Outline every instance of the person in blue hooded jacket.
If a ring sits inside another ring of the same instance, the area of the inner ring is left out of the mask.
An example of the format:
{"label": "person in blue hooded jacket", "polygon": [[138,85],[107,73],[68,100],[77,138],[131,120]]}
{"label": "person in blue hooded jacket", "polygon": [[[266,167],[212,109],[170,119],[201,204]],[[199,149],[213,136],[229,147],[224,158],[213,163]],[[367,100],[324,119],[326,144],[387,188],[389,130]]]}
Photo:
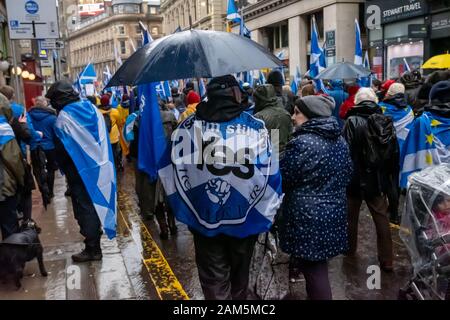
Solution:
{"label": "person in blue hooded jacket", "polygon": [[335,103],[335,107],[332,113],[332,114],[338,121],[340,127],[343,128],[344,122],[341,118],[340,120],[339,113],[340,107],[343,102],[348,99],[349,95],[344,89],[344,83],[340,80],[331,80],[330,83],[331,88],[329,89],[328,90],[328,94],[334,99]]}
{"label": "person in blue hooded jacket", "polygon": [[54,109],[48,106],[47,98],[40,96],[35,99],[35,105],[28,113],[34,128],[43,134],[41,139],[38,143],[34,142],[31,143],[31,150],[33,151],[40,147],[41,147],[46,157],[47,185],[51,199],[53,196],[53,192],[55,173],[57,169],[55,149],[54,141],[55,137],[54,128],[57,117]]}
{"label": "person in blue hooded jacket", "polygon": [[281,160],[280,165],[283,187],[285,194],[281,216],[279,218],[279,228],[280,246],[283,251],[291,255],[290,269],[291,277],[294,270],[303,274],[306,281],[306,290],[310,300],[329,300],[333,298],[328,276],[328,260],[347,251],[348,247],[347,232],[347,211],[346,188],[350,182],[353,167],[348,146],[341,134],[337,121],[332,115],[334,100],[328,96],[306,96],[296,101],[292,118],[296,126],[292,139],[286,146],[284,156]]}

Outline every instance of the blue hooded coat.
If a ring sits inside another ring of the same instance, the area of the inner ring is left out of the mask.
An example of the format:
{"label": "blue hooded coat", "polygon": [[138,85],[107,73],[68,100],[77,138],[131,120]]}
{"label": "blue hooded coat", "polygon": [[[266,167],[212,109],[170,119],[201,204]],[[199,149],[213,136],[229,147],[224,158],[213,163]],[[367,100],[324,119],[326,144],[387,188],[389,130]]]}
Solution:
{"label": "blue hooded coat", "polygon": [[[44,150],[51,150],[55,148],[54,141],[53,143],[55,137],[54,130],[56,119],[57,119],[55,110],[49,107],[34,107],[28,113],[31,119],[34,129],[43,133],[43,136],[39,142],[43,149]],[[33,150],[37,147],[37,143],[31,143],[31,150]]]}

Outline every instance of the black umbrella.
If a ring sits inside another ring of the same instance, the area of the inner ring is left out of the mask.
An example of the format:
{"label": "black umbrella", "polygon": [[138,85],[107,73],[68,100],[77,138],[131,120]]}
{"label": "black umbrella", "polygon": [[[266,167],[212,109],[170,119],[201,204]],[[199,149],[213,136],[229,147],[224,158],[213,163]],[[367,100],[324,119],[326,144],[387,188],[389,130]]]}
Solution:
{"label": "black umbrella", "polygon": [[232,33],[200,30],[189,30],[182,32],[175,33],[154,41],[135,52],[118,70],[109,82],[106,87],[125,85],[136,85],[159,81],[193,78],[210,78],[240,72],[266,68],[273,68],[282,66],[282,62],[264,47],[249,39]]}
{"label": "black umbrella", "polygon": [[327,80],[340,79],[340,80],[345,79],[355,79],[369,76],[371,73],[371,71],[363,67],[363,66],[348,62],[339,62],[327,68],[317,75],[315,79],[323,79]]}

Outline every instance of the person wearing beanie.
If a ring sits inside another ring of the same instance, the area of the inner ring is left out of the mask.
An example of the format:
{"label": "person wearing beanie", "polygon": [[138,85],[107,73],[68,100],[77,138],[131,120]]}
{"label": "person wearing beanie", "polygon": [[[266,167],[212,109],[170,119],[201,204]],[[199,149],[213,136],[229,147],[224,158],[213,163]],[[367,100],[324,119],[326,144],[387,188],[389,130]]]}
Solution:
{"label": "person wearing beanie", "polygon": [[[171,196],[185,194],[190,203],[189,208],[181,201],[171,201],[172,208],[178,220],[186,224],[193,235],[197,269],[202,290],[206,300],[244,300],[248,298],[250,264],[258,235],[269,231],[274,217],[281,203],[281,177],[278,170],[266,170],[257,166],[264,163],[265,168],[276,168],[276,160],[264,123],[247,112],[242,102],[243,91],[235,77],[230,74],[210,79],[206,87],[206,98],[197,105],[195,114],[179,124],[171,139],[181,141],[202,158],[195,156],[193,160],[170,162],[162,171],[166,172],[182,171],[184,185],[179,185],[173,175],[160,175],[165,190],[175,189]],[[259,208],[250,209],[252,197],[261,195],[257,200]],[[198,101],[198,96],[189,94],[190,102]],[[178,152],[179,145],[173,143],[171,152]],[[190,187],[190,181],[196,183]],[[183,188],[188,185],[189,191]]]}
{"label": "person wearing beanie", "polygon": [[295,99],[295,95],[290,91],[283,91],[283,87],[285,84],[285,80],[283,75],[280,70],[274,69],[268,75],[267,80],[267,84],[273,85],[277,97],[285,109],[288,113],[292,113],[294,103]]}
{"label": "person wearing beanie", "polygon": [[[398,185],[398,165],[399,161],[398,144],[391,118],[383,115],[378,103],[378,97],[372,88],[360,88],[355,96],[355,106],[348,111],[343,131],[343,135],[348,143],[354,167],[354,173],[350,184],[347,190],[348,211],[349,247],[348,256],[355,255],[357,247],[357,236],[359,212],[363,200],[366,202],[374,221],[377,232],[377,240],[378,260],[382,269],[389,272],[393,270],[393,251],[389,215],[389,204],[386,194],[391,192],[393,187]],[[390,160],[384,160],[375,167],[368,164],[371,159],[367,159],[368,149],[376,153],[391,149],[395,150],[385,155]],[[376,137],[381,141],[389,141],[389,148],[383,145],[383,149],[373,142]],[[372,124],[375,120],[378,127],[374,130]],[[391,126],[379,128],[387,124]],[[370,149],[368,146],[370,140]]]}
{"label": "person wearing beanie", "polygon": [[102,114],[106,123],[106,127],[109,133],[110,141],[113,151],[114,156],[115,164],[117,171],[123,171],[122,156],[122,152],[120,144],[120,130],[119,132],[120,115],[119,110],[111,107],[110,102],[111,96],[107,94],[103,94],[100,100],[99,110]]}
{"label": "person wearing beanie", "polygon": [[181,114],[178,120],[179,123],[183,121],[196,112],[197,105],[200,103],[201,99],[198,93],[194,91],[190,91],[187,96],[186,99],[188,104],[185,111]]}
{"label": "person wearing beanie", "polygon": [[[285,110],[283,106],[277,98],[274,87],[270,84],[267,84],[256,87],[253,95],[255,104],[254,113],[255,117],[264,121],[265,125],[271,136],[272,143],[277,143],[280,154],[280,158],[289,139],[293,131],[292,123],[290,114]],[[277,139],[272,135],[276,132],[278,135]]]}
{"label": "person wearing beanie", "polygon": [[306,281],[308,298],[312,300],[332,300],[332,294],[328,274],[328,260],[347,251],[346,189],[352,175],[352,163],[347,145],[341,134],[341,130],[337,121],[332,115],[335,107],[335,100],[329,96],[305,96],[296,101],[292,118],[295,125],[295,131],[291,140],[287,145],[280,166],[285,196],[279,226],[280,247],[285,252],[291,255],[289,276],[291,281],[295,281],[302,272]]}

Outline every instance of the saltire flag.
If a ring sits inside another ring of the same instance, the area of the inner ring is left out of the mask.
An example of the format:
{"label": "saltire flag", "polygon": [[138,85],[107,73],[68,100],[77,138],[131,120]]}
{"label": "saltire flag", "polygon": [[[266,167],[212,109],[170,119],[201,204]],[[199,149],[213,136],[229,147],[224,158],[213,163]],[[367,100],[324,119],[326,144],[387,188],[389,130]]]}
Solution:
{"label": "saltire flag", "polygon": [[202,100],[203,99],[204,99],[205,96],[206,98],[206,89],[204,81],[201,77],[198,81],[199,90],[199,94]]}
{"label": "saltire flag", "polygon": [[117,191],[116,176],[113,153],[103,115],[88,101],[82,101],[67,105],[59,114],[55,126],[55,132],[57,136],[62,142],[65,148],[71,157],[80,175],[92,201],[98,216],[109,239],[115,238],[116,234]]}
{"label": "saltire flag", "polygon": [[400,152],[400,158],[402,158],[402,152],[405,141],[409,134],[409,132],[413,125],[414,119],[414,113],[411,107],[407,106],[404,108],[399,108],[391,104],[384,102],[380,102],[379,105],[385,115],[391,117],[394,123],[394,126],[396,130],[397,141],[398,141]]}
{"label": "saltire flag", "polygon": [[174,33],[177,33],[182,31],[181,27],[179,26],[175,29]]}
{"label": "saltire flag", "polygon": [[123,135],[126,142],[130,142],[134,140],[134,132],[133,130],[135,122],[139,114],[139,110],[135,112],[131,113],[126,119],[123,131]]}
{"label": "saltire flag", "polygon": [[12,128],[5,117],[6,116],[0,115],[0,146],[2,146],[10,141],[15,138],[14,132],[13,132]]}
{"label": "saltire flag", "polygon": [[136,48],[134,44],[132,39],[130,37],[129,39],[130,43],[134,53],[135,51],[136,53]]}
{"label": "saltire flag", "polygon": [[145,45],[152,42],[153,40],[153,39],[148,31],[148,30],[145,26],[141,21],[139,21],[139,25],[142,31],[143,46],[144,45]]}
{"label": "saltire flag", "polygon": [[369,69],[367,70],[371,70],[370,62],[369,60],[368,51],[366,50],[365,52],[363,64],[364,68]]}
{"label": "saltire flag", "polygon": [[93,84],[96,80],[97,82],[97,75],[93,64],[91,63],[89,63],[79,75],[79,83],[82,85],[89,84]]}
{"label": "saltire flag", "polygon": [[299,83],[301,80],[301,75],[299,66],[296,66],[296,72],[291,83],[291,90],[295,96],[297,94],[299,87]]}
{"label": "saltire flag", "polygon": [[236,6],[234,0],[228,0],[227,14],[226,19],[232,22],[236,22],[235,23],[239,22],[241,18],[240,14],[239,14]]}
{"label": "saltire flag", "polygon": [[411,72],[411,69],[408,62],[407,62],[406,58],[403,58],[404,66],[404,71],[407,72]]}
{"label": "saltire flag", "polygon": [[407,188],[408,176],[413,173],[421,170],[427,167],[444,163],[450,163],[450,118],[439,116],[426,110],[422,115],[415,120],[404,143],[402,152],[403,156],[400,163],[401,170],[400,175],[400,187]]}
{"label": "saltire flag", "polygon": [[357,19],[355,19],[355,49],[354,60],[354,64],[358,65],[362,65],[363,63],[363,56],[362,47],[361,34],[359,24]]}
{"label": "saltire flag", "polygon": [[[280,206],[282,198],[281,177],[277,160],[267,130],[262,121],[255,118],[245,111],[237,117],[227,122],[210,123],[191,116],[182,122],[172,135],[172,144],[163,157],[159,174],[167,195],[168,201],[178,220],[205,236],[212,237],[222,234],[238,238],[243,238],[269,231],[276,212]],[[246,146],[245,164],[234,163],[230,166],[227,162],[227,157],[216,157],[205,159],[208,155],[203,150],[211,136],[217,137],[214,144],[208,146],[221,153],[224,148],[232,154],[242,154],[243,146]],[[244,126],[246,130],[240,130]]]}
{"label": "saltire flag", "polygon": [[108,64],[107,66],[106,64],[105,69],[103,73],[103,75],[104,81],[103,79],[104,86],[106,86],[112,77],[112,74],[111,73]]}
{"label": "saltire flag", "polygon": [[[158,177],[158,164],[167,146],[167,143],[161,118],[156,89],[157,83],[149,83],[151,84],[141,85],[138,88],[138,95],[140,103],[139,107],[141,116],[139,134],[138,159],[138,169],[145,172],[147,174],[151,181],[156,181]],[[140,25],[143,31],[144,46],[153,40],[148,32],[141,22]]]}
{"label": "saltire flag", "polygon": [[[320,47],[319,42],[319,37],[318,30],[314,14],[312,18],[311,37],[311,47],[310,62],[310,66],[309,75],[314,79],[320,72],[326,68],[324,50]],[[319,91],[327,92],[326,88],[321,79],[315,80],[316,89]]]}
{"label": "saltire flag", "polygon": [[266,83],[266,79],[263,71],[259,70],[259,79],[258,77],[259,85],[267,84]]}
{"label": "saltire flag", "polygon": [[251,39],[251,32],[246,26],[244,22],[244,20],[242,16],[240,19],[240,27],[239,34],[244,37]]}
{"label": "saltire flag", "polygon": [[175,80],[172,80],[171,83],[171,87],[174,87],[179,88],[179,81]]}
{"label": "saltire flag", "polygon": [[114,54],[116,62],[116,67],[118,64],[119,68],[123,63],[123,62],[119,53],[116,46],[114,46]]}

